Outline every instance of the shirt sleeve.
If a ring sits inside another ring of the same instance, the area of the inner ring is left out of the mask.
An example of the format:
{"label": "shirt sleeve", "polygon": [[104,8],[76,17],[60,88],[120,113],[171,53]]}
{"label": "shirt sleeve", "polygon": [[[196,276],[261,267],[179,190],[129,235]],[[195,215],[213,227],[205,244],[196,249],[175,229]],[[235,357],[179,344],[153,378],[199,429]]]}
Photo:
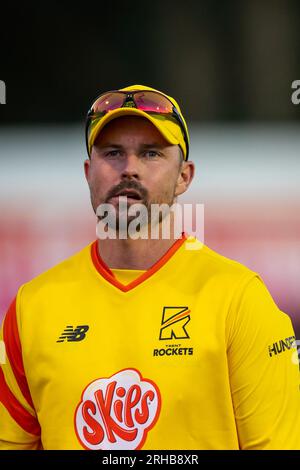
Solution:
{"label": "shirt sleeve", "polygon": [[229,376],[232,398],[240,449],[268,449],[291,450],[300,449],[300,403],[299,380],[299,366],[295,335],[290,318],[277,307],[261,278],[256,274],[233,299],[228,319],[227,346]]}
{"label": "shirt sleeve", "polygon": [[21,450],[28,449],[32,450],[41,448],[40,443],[40,428],[30,393],[23,364],[21,345],[17,320],[16,303],[16,298],[12,303],[7,312],[2,325],[0,336],[1,353],[0,358],[0,450]]}

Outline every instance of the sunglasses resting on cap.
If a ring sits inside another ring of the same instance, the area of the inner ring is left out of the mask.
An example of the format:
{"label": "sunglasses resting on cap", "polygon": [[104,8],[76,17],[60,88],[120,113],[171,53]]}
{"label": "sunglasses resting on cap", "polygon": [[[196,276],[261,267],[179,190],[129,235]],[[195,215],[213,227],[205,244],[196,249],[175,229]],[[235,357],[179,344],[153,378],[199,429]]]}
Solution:
{"label": "sunglasses resting on cap", "polygon": [[186,124],[179,107],[174,99],[152,88],[140,85],[135,85],[123,89],[110,91],[100,94],[96,99],[87,114],[85,131],[87,152],[90,157],[92,147],[101,129],[111,120],[124,115],[138,115],[147,118],[154,125],[170,144],[180,146],[186,161],[188,159],[189,149],[189,138]]}

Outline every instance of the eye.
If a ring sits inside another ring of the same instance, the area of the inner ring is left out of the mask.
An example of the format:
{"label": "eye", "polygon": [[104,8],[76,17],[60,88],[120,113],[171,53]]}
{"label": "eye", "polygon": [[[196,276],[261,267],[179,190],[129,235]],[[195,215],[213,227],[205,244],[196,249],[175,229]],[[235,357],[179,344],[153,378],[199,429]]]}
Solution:
{"label": "eye", "polygon": [[113,149],[111,150],[110,150],[106,152],[105,153],[105,157],[116,157],[121,155],[121,151],[118,149]]}
{"label": "eye", "polygon": [[149,150],[145,151],[145,156],[148,158],[152,159],[156,157],[159,157],[160,155],[160,153],[156,150],[150,149],[152,150]]}

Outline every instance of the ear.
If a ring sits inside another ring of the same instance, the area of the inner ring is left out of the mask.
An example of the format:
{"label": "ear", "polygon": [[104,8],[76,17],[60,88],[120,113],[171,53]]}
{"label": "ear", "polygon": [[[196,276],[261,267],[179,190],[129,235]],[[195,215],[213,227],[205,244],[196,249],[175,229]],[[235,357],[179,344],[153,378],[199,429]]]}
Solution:
{"label": "ear", "polygon": [[179,196],[179,195],[184,193],[187,190],[193,179],[195,171],[195,164],[191,161],[183,161],[180,168],[176,186],[175,195],[175,196]]}
{"label": "ear", "polygon": [[88,183],[89,181],[90,166],[91,162],[90,159],[86,159],[84,162],[84,168],[85,176]]}

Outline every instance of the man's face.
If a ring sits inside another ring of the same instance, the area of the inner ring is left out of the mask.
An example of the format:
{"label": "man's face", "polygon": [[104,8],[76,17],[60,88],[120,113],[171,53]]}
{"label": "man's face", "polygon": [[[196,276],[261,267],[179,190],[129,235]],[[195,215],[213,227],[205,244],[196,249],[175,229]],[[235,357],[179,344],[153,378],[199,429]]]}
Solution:
{"label": "man's face", "polygon": [[125,116],[113,120],[104,127],[97,138],[91,152],[91,159],[85,161],[85,173],[89,185],[92,204],[95,214],[100,203],[109,203],[115,205],[118,217],[119,193],[127,196],[128,205],[140,203],[146,205],[149,215],[151,204],[164,204],[172,205],[176,196],[184,192],[186,188],[183,183],[181,174],[182,164],[178,145],[170,145],[159,132],[147,119],[141,117]]}

